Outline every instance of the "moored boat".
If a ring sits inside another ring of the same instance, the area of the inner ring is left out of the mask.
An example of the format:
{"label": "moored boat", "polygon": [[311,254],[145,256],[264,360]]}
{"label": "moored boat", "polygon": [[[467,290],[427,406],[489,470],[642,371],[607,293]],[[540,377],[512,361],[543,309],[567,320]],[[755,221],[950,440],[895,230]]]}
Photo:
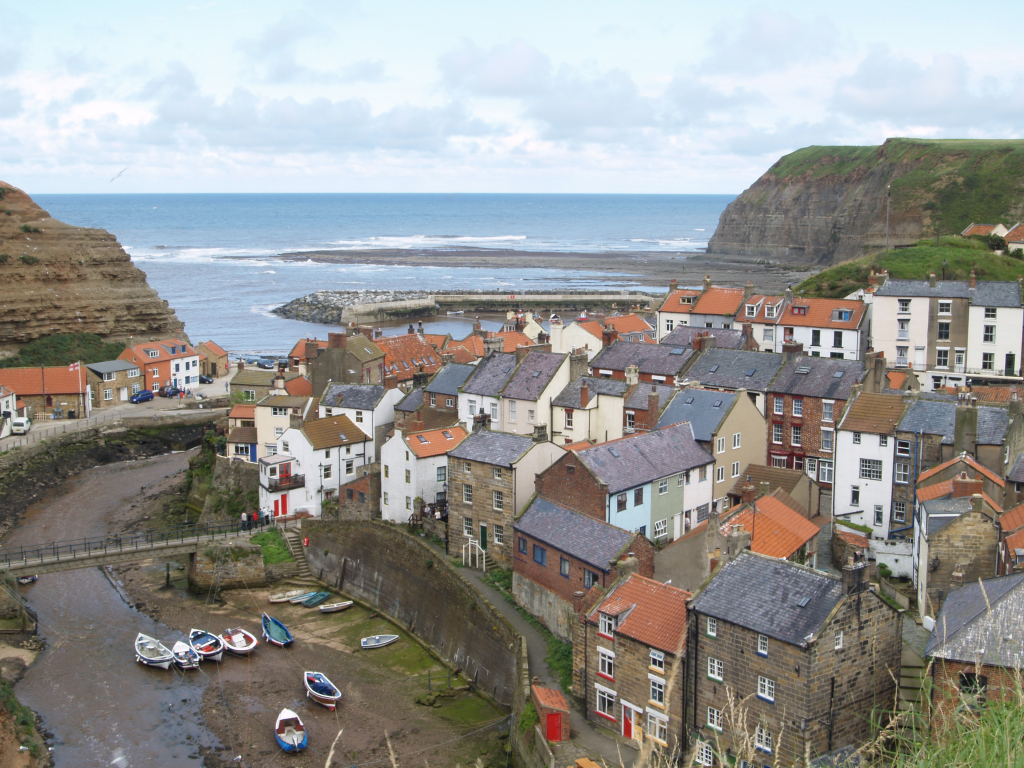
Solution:
{"label": "moored boat", "polygon": [[304,681],[308,696],[328,709],[333,711],[342,695],[340,690],[322,673],[313,671],[305,671],[304,676]]}
{"label": "moored boat", "polygon": [[308,594],[307,590],[300,589],[290,590],[290,591],[273,594],[269,596],[268,601],[271,603],[282,603],[290,601],[293,598],[303,594]]}
{"label": "moored boat", "polygon": [[200,661],[199,654],[186,643],[180,640],[175,642],[172,648],[173,661],[176,666],[183,670],[192,669],[198,669]]}
{"label": "moored boat", "polygon": [[19,584],[24,585],[30,584],[35,582],[39,579],[37,575],[31,575],[29,576],[17,576],[16,579]]}
{"label": "moored boat", "polygon": [[281,749],[286,752],[297,752],[305,748],[308,742],[308,736],[303,724],[296,713],[286,708],[282,710],[276,721],[275,728],[275,738]]}
{"label": "moored boat", "polygon": [[447,311],[447,315],[450,316],[460,316],[465,314],[465,310],[456,310],[454,311]]}
{"label": "moored boat", "polygon": [[265,640],[272,644],[282,647],[286,647],[292,643],[294,639],[287,627],[281,622],[275,618],[263,613],[262,618],[263,635]]}
{"label": "moored boat", "polygon": [[158,640],[149,636],[139,633],[135,642],[136,660],[145,665],[165,669],[169,668],[174,659],[172,652]]}
{"label": "moored boat", "polygon": [[244,629],[240,628],[229,628],[222,634],[219,637],[223,643],[225,650],[233,654],[243,656],[249,655],[258,645],[258,639],[251,633]]}
{"label": "moored boat", "polygon": [[302,605],[309,607],[315,607],[325,602],[331,596],[329,592],[319,592],[302,602]]}
{"label": "moored boat", "polygon": [[344,602],[329,603],[318,606],[321,613],[331,613],[345,610],[353,605],[353,601],[342,601]]}
{"label": "moored boat", "polygon": [[207,631],[193,628],[189,633],[189,643],[193,650],[197,652],[201,660],[218,662],[222,659],[224,648],[224,643],[219,637]]}
{"label": "moored boat", "polygon": [[399,635],[389,634],[367,637],[361,639],[361,647],[365,649],[370,649],[382,647],[392,644],[399,639]]}
{"label": "moored boat", "polygon": [[307,591],[289,599],[290,604],[300,604],[318,593],[315,591]]}

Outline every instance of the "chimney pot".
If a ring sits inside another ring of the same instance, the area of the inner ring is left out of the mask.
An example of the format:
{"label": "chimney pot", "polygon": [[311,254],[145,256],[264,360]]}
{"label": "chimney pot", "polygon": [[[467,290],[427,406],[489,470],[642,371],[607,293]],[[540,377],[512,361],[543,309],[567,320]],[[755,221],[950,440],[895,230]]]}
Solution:
{"label": "chimney pot", "polygon": [[765,496],[770,494],[771,490],[770,482],[766,481],[761,481],[759,484],[760,491],[760,495]]}
{"label": "chimney pot", "polygon": [[931,288],[937,288],[937,280],[936,275],[933,271],[929,276],[929,284]]}
{"label": "chimney pot", "polygon": [[581,384],[580,395],[580,408],[586,408],[589,402],[589,387],[587,382],[584,379]]}
{"label": "chimney pot", "polygon": [[710,275],[705,275],[703,282],[703,290],[705,291],[709,290],[712,286],[711,282]]}
{"label": "chimney pot", "polygon": [[852,556],[842,570],[842,577],[843,593],[846,595],[853,595],[867,590],[868,583],[866,577],[866,562],[854,563]]}

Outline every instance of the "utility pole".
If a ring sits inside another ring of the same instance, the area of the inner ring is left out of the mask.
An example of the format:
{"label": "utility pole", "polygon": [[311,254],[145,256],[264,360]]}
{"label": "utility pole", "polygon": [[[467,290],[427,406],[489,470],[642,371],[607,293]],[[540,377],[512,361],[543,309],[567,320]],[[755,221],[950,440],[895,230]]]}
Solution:
{"label": "utility pole", "polygon": [[889,250],[889,234],[890,212],[891,188],[891,183],[887,187],[886,216],[886,225],[885,248],[887,253]]}

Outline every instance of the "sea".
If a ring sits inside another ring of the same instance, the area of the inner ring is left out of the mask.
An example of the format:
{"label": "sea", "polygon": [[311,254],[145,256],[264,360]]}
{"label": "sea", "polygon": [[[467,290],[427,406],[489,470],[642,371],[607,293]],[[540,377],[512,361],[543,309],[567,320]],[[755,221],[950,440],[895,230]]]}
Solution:
{"label": "sea", "polygon": [[[176,311],[192,341],[211,339],[237,354],[282,355],[301,337],[325,337],[331,327],[280,318],[271,309],[316,290],[444,290],[474,288],[506,290],[510,293],[571,285],[578,288],[608,286],[608,272],[587,271],[585,257],[576,271],[518,267],[510,257],[508,267],[489,269],[452,266],[390,266],[279,259],[281,253],[319,250],[357,251],[390,250],[453,252],[476,249],[570,253],[702,253],[732,195],[435,194],[111,194],[79,195],[35,194],[33,198],[55,218],[76,226],[97,227],[113,233],[154,288]],[[426,330],[464,338],[471,331],[471,318],[439,318],[423,322]],[[664,290],[666,286],[635,285],[639,288]],[[386,333],[405,332],[398,326],[386,329]]]}

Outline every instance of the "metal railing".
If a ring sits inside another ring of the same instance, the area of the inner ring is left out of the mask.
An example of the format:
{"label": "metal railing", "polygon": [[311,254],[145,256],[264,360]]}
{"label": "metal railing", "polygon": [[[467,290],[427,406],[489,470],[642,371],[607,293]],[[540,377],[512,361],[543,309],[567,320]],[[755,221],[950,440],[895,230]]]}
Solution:
{"label": "metal railing", "polygon": [[13,567],[36,562],[62,562],[108,554],[138,552],[204,540],[213,542],[219,539],[239,538],[268,528],[261,521],[244,525],[238,522],[215,525],[193,526],[183,526],[52,542],[48,544],[0,548],[0,569]]}
{"label": "metal railing", "polygon": [[296,474],[281,478],[269,478],[267,482],[267,487],[271,492],[275,492],[301,488],[305,486],[305,478],[303,474]]}
{"label": "metal railing", "polygon": [[479,567],[486,573],[486,553],[477,540],[473,539],[469,539],[462,549],[463,566],[468,565],[475,568]]}

